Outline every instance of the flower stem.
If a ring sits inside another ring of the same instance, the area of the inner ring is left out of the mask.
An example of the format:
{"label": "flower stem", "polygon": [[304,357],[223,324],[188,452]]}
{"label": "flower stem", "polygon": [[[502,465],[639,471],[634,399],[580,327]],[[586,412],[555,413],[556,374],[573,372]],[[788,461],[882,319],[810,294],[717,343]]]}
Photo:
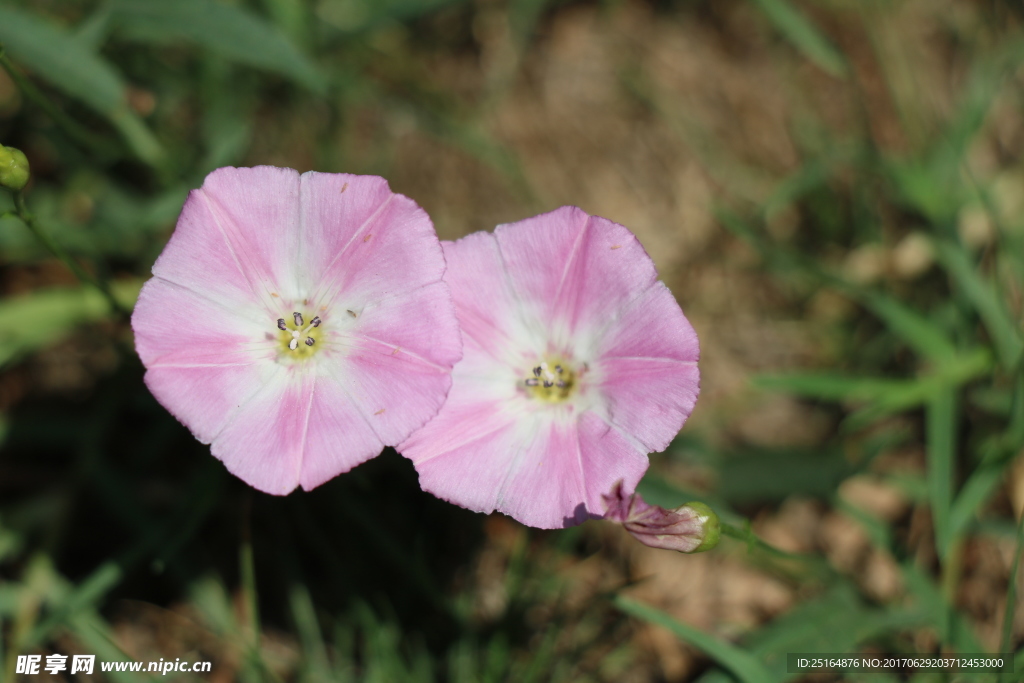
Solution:
{"label": "flower stem", "polygon": [[823,568],[832,574],[832,567],[825,561],[819,557],[802,553],[791,553],[778,548],[768,543],[755,534],[749,527],[749,522],[743,529],[725,522],[721,522],[721,534],[746,543],[751,548],[756,548],[780,559],[800,561],[813,564]]}
{"label": "flower stem", "polygon": [[14,214],[22,221],[45,248],[55,257],[65,264],[81,282],[98,290],[107,300],[114,312],[126,318],[130,316],[130,311],[116,299],[107,283],[90,274],[38,225],[34,217],[29,211],[22,191],[13,192],[15,208]]}

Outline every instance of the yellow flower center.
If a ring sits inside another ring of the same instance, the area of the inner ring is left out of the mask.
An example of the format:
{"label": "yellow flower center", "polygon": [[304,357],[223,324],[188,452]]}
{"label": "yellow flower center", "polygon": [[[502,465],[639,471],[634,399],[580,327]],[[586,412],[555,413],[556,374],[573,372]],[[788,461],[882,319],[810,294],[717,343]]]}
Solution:
{"label": "yellow flower center", "polygon": [[530,375],[523,381],[527,394],[532,398],[551,403],[558,403],[566,401],[572,394],[577,384],[577,376],[568,363],[561,358],[553,357],[548,357],[532,367]]}
{"label": "yellow flower center", "polygon": [[313,356],[322,346],[321,341],[322,331],[321,327],[322,321],[319,316],[315,316],[308,320],[301,312],[293,312],[290,318],[282,318],[277,320],[279,347],[281,356],[297,360],[303,360]]}

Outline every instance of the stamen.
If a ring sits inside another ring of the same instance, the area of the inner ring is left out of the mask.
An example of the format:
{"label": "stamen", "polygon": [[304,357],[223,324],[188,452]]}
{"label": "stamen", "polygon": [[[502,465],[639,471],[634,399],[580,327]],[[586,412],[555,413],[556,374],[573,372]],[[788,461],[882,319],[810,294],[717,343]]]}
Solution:
{"label": "stamen", "polygon": [[293,317],[295,325],[301,327],[303,324],[303,318],[300,312],[294,312]]}
{"label": "stamen", "polygon": [[298,341],[298,340],[294,338],[290,340],[289,345],[289,349],[293,351],[297,349]]}
{"label": "stamen", "polygon": [[564,359],[557,359],[541,360],[536,366],[529,366],[530,372],[518,385],[530,398],[549,403],[560,403],[569,399],[575,390],[578,377],[572,365],[564,364]]}
{"label": "stamen", "polygon": [[283,331],[287,330],[286,320],[282,318],[277,320],[277,325],[279,329]]}
{"label": "stamen", "polygon": [[314,345],[315,344],[315,340],[311,337],[307,337],[305,340],[305,344],[310,347]]}
{"label": "stamen", "polygon": [[315,316],[311,322],[311,324],[314,328],[319,326],[322,322],[319,316]]}

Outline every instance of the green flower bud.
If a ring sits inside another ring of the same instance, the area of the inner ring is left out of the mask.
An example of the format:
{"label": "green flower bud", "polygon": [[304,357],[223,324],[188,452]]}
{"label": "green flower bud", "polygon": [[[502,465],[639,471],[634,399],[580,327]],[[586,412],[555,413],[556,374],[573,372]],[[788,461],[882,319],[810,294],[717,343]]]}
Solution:
{"label": "green flower bud", "polygon": [[0,185],[14,191],[19,191],[23,189],[29,180],[29,163],[24,153],[15,148],[0,145]]}
{"label": "green flower bud", "polygon": [[721,525],[719,517],[709,506],[704,503],[696,501],[692,501],[683,506],[693,511],[697,516],[703,532],[703,538],[700,544],[691,552],[695,553],[710,550],[718,545],[721,535]]}

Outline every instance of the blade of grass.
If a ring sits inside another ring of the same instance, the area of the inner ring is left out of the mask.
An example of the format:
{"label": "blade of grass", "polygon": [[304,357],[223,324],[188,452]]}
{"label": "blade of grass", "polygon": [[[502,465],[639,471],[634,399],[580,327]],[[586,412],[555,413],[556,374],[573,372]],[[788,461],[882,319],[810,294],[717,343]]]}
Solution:
{"label": "blade of grass", "polygon": [[818,262],[800,253],[788,250],[763,238],[756,230],[734,215],[723,213],[721,218],[725,226],[758,249],[773,270],[789,273],[796,271],[801,272],[826,285],[832,287],[861,304],[886,324],[888,328],[914,350],[938,363],[950,361],[957,355],[957,349],[944,330],[923,315],[884,292],[871,290],[865,287],[848,281],[822,268]]}
{"label": "blade of grass", "polygon": [[[1021,514],[1017,527],[1016,549],[1009,579],[1004,617],[1002,627],[999,650],[1000,653],[1008,653],[1013,644],[1013,632],[1014,618],[1017,601],[1017,579],[1021,555],[1024,550],[1024,514]],[[1004,670],[1000,675],[1000,682],[1010,680],[1007,676],[1008,672]]]}
{"label": "blade of grass", "polygon": [[[56,289],[32,292],[0,301],[0,366],[29,352],[54,344],[67,336],[79,325],[106,319],[112,314],[110,303],[97,291],[90,288]],[[141,282],[127,281],[113,283],[114,296],[128,309],[137,296]],[[32,320],[33,324],[29,327],[22,323],[26,320]]]}
{"label": "blade of grass", "polygon": [[762,11],[782,35],[810,60],[832,76],[843,79],[848,73],[847,63],[843,56],[826,37],[824,37],[811,21],[786,0],[753,0],[754,4]]}
{"label": "blade of grass", "polygon": [[920,354],[937,362],[949,361],[957,356],[957,349],[941,329],[929,320],[901,302],[883,293],[866,291],[859,293],[850,292],[848,287],[846,293],[851,294],[862,303],[886,324],[889,329]]}
{"label": "blade of grass", "polygon": [[[67,625],[69,630],[88,652],[96,654],[98,659],[109,661],[131,662],[136,660],[119,646],[112,635],[110,626],[93,610],[87,610],[70,619]],[[120,672],[112,671],[107,674],[117,683],[132,683],[140,680],[140,672]],[[142,681],[153,681],[158,680],[155,676],[142,674]]]}
{"label": "blade of grass", "polygon": [[213,0],[177,0],[170,2],[159,0],[116,0],[113,5],[114,24],[130,37],[147,42],[164,43],[184,40],[193,42],[236,62],[279,73],[319,94],[326,92],[327,81],[317,65],[296,48],[290,40],[273,25],[242,7]]}
{"label": "blade of grass", "polygon": [[977,510],[987,501],[1002,479],[1005,468],[1005,462],[997,462],[985,464],[976,469],[965,482],[952,504],[949,515],[948,525],[949,533],[953,536],[962,535],[966,530]]}
{"label": "blade of grass", "polygon": [[29,79],[22,74],[8,57],[2,44],[0,44],[0,64],[23,95],[46,113],[74,142],[96,154],[101,161],[114,156],[117,146],[90,131],[69,116],[60,108],[51,102],[49,98]]}
{"label": "blade of grass", "polygon": [[247,540],[242,543],[239,553],[241,576],[241,581],[247,620],[252,639],[249,645],[254,656],[259,652],[260,630],[260,622],[258,610],[257,594],[253,553],[251,542]]}
{"label": "blade of grass", "polygon": [[784,392],[815,399],[839,401],[869,401],[876,400],[887,394],[904,389],[909,385],[908,381],[895,379],[852,377],[828,373],[794,373],[786,375],[763,375],[753,378],[754,385],[760,388]]}
{"label": "blade of grass", "polygon": [[773,677],[761,663],[741,648],[675,619],[666,613],[621,595],[617,595],[612,598],[613,605],[625,613],[669,630],[682,640],[699,649],[716,661],[719,665],[731,672],[743,683],[773,683]]}
{"label": "blade of grass", "polygon": [[[119,131],[136,157],[159,172],[163,172],[165,154],[159,142],[134,111],[129,107],[126,86],[120,75],[108,61],[90,51],[64,28],[34,15],[6,6],[0,6],[0,40],[17,60],[67,94],[79,100],[110,121]],[[90,133],[86,138],[76,135],[81,142],[95,138]],[[34,99],[34,93],[26,93]]]}
{"label": "blade of grass", "polygon": [[846,428],[857,429],[881,417],[927,404],[938,392],[957,387],[990,371],[992,361],[986,349],[979,348],[959,355],[932,371],[924,374],[915,379],[861,378],[825,373],[797,373],[780,376],[760,376],[753,379],[755,386],[821,400],[861,402],[869,405],[850,415]]}
{"label": "blade of grass", "polygon": [[853,653],[864,643],[897,632],[928,624],[927,612],[918,608],[896,607],[885,609],[871,606],[860,597],[853,581],[845,578],[836,581],[820,594],[802,600],[789,611],[780,615],[744,638],[744,650],[759,659],[779,682],[795,677],[788,673],[788,653],[808,652]]}
{"label": "blade of grass", "polygon": [[330,666],[314,604],[306,585],[294,584],[289,591],[289,600],[293,617],[302,647],[304,666],[312,681],[329,681],[331,677]]}
{"label": "blade of grass", "polygon": [[1014,368],[1020,360],[1024,346],[1018,325],[1014,322],[1005,308],[1005,304],[990,281],[986,280],[976,269],[969,254],[961,247],[948,240],[935,240],[936,251],[940,262],[974,307],[989,333],[999,356],[1002,365],[1007,368]]}
{"label": "blade of grass", "polygon": [[929,400],[926,410],[927,474],[930,502],[932,511],[936,545],[940,559],[944,560],[950,547],[951,537],[950,510],[952,505],[953,495],[956,443],[957,399],[953,390],[948,388],[938,392]]}
{"label": "blade of grass", "polygon": [[904,583],[909,593],[922,609],[927,611],[928,623],[942,629],[939,634],[942,643],[951,647],[954,651],[964,653],[979,653],[984,651],[973,634],[973,630],[967,622],[948,601],[935,584],[931,576],[925,574],[922,569],[909,562],[905,562],[900,568]]}

